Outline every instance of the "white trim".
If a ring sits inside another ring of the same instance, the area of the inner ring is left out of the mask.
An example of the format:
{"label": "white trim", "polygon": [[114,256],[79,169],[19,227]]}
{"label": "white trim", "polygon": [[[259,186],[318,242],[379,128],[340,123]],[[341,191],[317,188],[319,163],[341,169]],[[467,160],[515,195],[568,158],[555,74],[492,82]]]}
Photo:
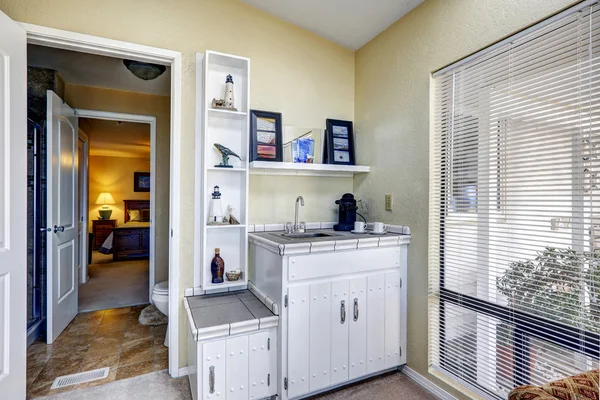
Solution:
{"label": "white trim", "polygon": [[88,175],[89,165],[89,136],[78,126],[78,137],[83,143],[83,151],[84,155],[83,164],[83,170],[78,170],[78,174],[83,174],[82,185],[78,189],[81,200],[79,205],[80,209],[80,221],[83,225],[82,228],[84,232],[80,245],[80,255],[79,282],[81,284],[85,284],[88,280],[88,245],[89,241],[88,237],[89,225],[89,206],[88,191],[89,179]]}
{"label": "white trim", "polygon": [[457,398],[446,391],[409,367],[405,366],[400,368],[401,372],[421,386],[439,398],[445,400],[457,400]]}
{"label": "white trim", "polygon": [[171,66],[171,148],[170,161],[171,165],[170,178],[170,228],[173,233],[171,237],[169,248],[169,338],[170,342],[169,353],[169,372],[171,377],[179,377],[179,266],[179,239],[180,173],[181,169],[180,162],[181,124],[182,115],[181,108],[182,86],[182,57],[180,52],[109,39],[56,29],[25,23],[19,23],[27,32],[28,43],[111,57],[126,58],[163,64]]}
{"label": "white trim", "polygon": [[181,377],[189,375],[189,370],[187,366],[185,367],[180,367],[178,373],[179,373],[179,377]]}
{"label": "white trim", "polygon": [[[196,94],[196,103],[195,144],[195,187],[194,198],[198,200],[194,202],[194,265],[193,286],[199,288],[202,286],[202,274],[201,270],[202,262],[202,241],[198,239],[202,237],[202,233],[204,209],[204,202],[197,199],[203,199],[203,169],[201,161],[203,156],[203,135],[202,133],[204,121],[199,118],[204,115],[204,96],[201,98]],[[204,53],[196,53],[196,93],[204,93]]]}
{"label": "white trim", "polygon": [[[149,301],[152,302],[152,293],[155,282],[155,270],[156,262],[155,258],[156,234],[156,218],[156,185],[155,181],[156,177],[156,148],[157,144],[156,131],[156,116],[143,115],[115,112],[80,109],[75,109],[76,115],[80,118],[84,118],[128,122],[150,124],[150,213],[150,239],[149,272]],[[86,203],[86,215],[88,210]]]}

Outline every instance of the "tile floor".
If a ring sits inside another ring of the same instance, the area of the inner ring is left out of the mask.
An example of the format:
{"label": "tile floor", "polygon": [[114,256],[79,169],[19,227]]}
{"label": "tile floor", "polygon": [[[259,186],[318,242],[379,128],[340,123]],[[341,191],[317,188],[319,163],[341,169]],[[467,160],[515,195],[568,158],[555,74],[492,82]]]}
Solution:
{"label": "tile floor", "polygon": [[[140,325],[138,321],[139,314],[147,305],[111,309],[79,314],[52,345],[48,345],[38,340],[27,349],[27,398],[29,399],[72,390],[84,387],[90,387],[166,369],[168,368],[168,348],[163,345],[167,325],[154,327]],[[110,366],[109,376],[105,379],[59,389],[49,390],[56,377]]]}

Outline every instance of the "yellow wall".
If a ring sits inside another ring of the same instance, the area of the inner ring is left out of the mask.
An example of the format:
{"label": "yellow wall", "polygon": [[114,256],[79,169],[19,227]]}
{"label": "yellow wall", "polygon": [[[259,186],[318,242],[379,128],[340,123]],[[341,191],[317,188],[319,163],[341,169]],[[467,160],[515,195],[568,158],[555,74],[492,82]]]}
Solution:
{"label": "yellow wall", "polygon": [[[497,0],[426,0],[425,2],[356,52],[355,123],[357,135],[358,162],[372,165],[372,173],[355,178],[355,192],[365,200],[368,218],[410,225],[413,238],[409,250],[408,296],[408,366],[439,384],[428,372],[427,267],[429,172],[429,118],[430,73],[493,43],[576,2],[572,0],[526,0],[521,1]],[[394,194],[394,212],[385,212],[384,197],[386,193]]]}
{"label": "yellow wall", "polygon": [[111,219],[117,219],[117,225],[124,224],[124,205],[123,200],[150,200],[150,192],[134,192],[133,188],[134,180],[134,172],[150,172],[150,160],[142,158],[121,157],[89,156],[89,231],[92,232],[92,220],[98,219],[98,211],[103,206],[94,204],[100,193],[106,191],[111,192],[116,204],[109,206],[113,211],[111,215]]}
{"label": "yellow wall", "polygon": [[[107,0],[101,2],[94,0],[27,1],[19,0],[0,0],[0,9],[14,20],[82,33],[180,51],[183,57],[183,90],[182,97],[183,117],[180,167],[182,172],[181,182],[180,281],[180,296],[193,282],[193,237],[194,183],[195,53],[210,49],[251,58],[251,108],[282,112],[284,125],[325,128],[325,118],[332,118],[352,120],[354,116],[354,53],[349,50],[235,0],[180,0],[174,1],[152,0]],[[344,192],[352,190],[351,179],[344,185],[333,179],[304,179],[298,184],[287,183],[294,178],[251,177],[251,211],[256,209],[254,198],[258,187],[269,188],[273,194],[277,187],[287,187],[292,192],[289,197],[299,194],[316,199],[306,206],[314,220],[329,219],[333,217],[331,210],[316,203],[320,195],[326,196],[327,203]],[[280,222],[288,218],[293,205],[286,197],[264,196],[259,207],[264,207],[255,220],[250,213],[251,222]],[[187,366],[186,343],[187,316],[180,302],[180,365]]]}
{"label": "yellow wall", "polygon": [[[155,229],[155,281],[160,282],[168,279],[169,239],[169,207],[170,171],[169,167],[170,159],[170,97],[160,96],[69,84],[65,84],[65,101],[73,108],[147,115],[156,117],[156,172],[155,181],[156,185],[155,194],[155,219],[154,223]],[[95,201],[93,197],[90,191],[90,201]],[[122,202],[116,206],[123,207]]]}

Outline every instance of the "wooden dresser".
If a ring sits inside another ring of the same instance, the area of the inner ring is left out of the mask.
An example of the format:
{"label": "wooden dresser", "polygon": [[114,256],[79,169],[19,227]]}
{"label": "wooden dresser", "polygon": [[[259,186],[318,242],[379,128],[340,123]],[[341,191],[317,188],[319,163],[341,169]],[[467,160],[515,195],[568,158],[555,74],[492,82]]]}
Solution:
{"label": "wooden dresser", "polygon": [[117,220],[113,219],[104,220],[102,219],[93,220],[93,225],[94,243],[93,250],[97,250],[101,247],[104,242],[112,232],[117,225]]}

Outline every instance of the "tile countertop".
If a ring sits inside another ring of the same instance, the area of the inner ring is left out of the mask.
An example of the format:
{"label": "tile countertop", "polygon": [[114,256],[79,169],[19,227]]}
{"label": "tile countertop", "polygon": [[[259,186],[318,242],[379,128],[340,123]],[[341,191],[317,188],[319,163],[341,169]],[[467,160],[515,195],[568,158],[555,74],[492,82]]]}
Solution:
{"label": "tile countertop", "polygon": [[249,290],[242,290],[233,292],[211,295],[184,297],[184,305],[187,311],[192,335],[197,341],[222,337],[265,329],[278,326],[279,318]]}
{"label": "tile countertop", "polygon": [[[350,232],[335,231],[332,229],[320,229],[308,230],[306,232],[325,233],[333,236],[296,239],[292,240],[279,236],[283,231],[270,231],[249,233],[249,242],[283,256],[286,255],[308,254],[312,253],[369,248],[397,246],[410,243],[410,230],[407,226],[389,225],[388,233],[381,235],[374,235],[369,233],[359,234],[354,234]],[[367,230],[371,227],[369,223]]]}

